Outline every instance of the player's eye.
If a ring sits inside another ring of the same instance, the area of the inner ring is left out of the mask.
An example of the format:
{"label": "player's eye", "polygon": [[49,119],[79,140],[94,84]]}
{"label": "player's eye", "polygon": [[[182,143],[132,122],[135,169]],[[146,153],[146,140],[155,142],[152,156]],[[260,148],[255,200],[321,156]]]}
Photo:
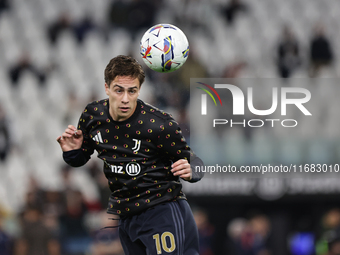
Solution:
{"label": "player's eye", "polygon": [[129,94],[134,94],[138,91],[136,89],[128,91],[131,93]]}

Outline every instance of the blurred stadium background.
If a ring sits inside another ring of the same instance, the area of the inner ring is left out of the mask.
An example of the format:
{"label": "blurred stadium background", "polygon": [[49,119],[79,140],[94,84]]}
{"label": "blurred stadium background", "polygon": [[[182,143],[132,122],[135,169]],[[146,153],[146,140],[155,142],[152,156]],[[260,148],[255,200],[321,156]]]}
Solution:
{"label": "blurred stadium background", "polygon": [[[340,0],[209,0],[173,0],[169,1],[125,0],[0,0],[0,235],[0,254],[31,255],[122,254],[115,229],[98,231],[103,227],[116,224],[106,218],[105,211],[109,190],[101,172],[101,164],[94,155],[90,163],[78,169],[69,168],[62,160],[60,148],[55,140],[69,124],[76,124],[82,110],[89,101],[105,97],[103,71],[109,60],[118,54],[130,54],[142,63],[139,53],[139,41],[145,30],[154,24],[169,23],[178,26],[187,35],[190,45],[190,55],[186,64],[178,71],[168,74],[158,74],[145,68],[147,79],[141,90],[142,99],[173,114],[180,123],[185,136],[189,139],[189,92],[190,78],[224,77],[229,78],[276,78],[289,85],[290,81],[296,79],[310,83],[314,90],[322,93],[323,78],[337,84],[340,73],[340,22]],[[340,184],[336,178],[319,180],[294,179],[287,183],[280,179],[229,179],[209,176],[195,185],[183,184],[200,230],[202,255],[313,255],[339,255],[340,208],[339,203]],[[310,140],[323,148],[310,151],[311,158],[328,158],[327,164],[338,162],[340,147],[316,137]],[[268,159],[266,152],[255,148],[256,138],[238,146],[233,158],[235,164],[241,164],[245,153]],[[303,162],[306,156],[304,149],[298,150],[288,146],[279,157],[287,161]],[[330,110],[333,117],[338,115],[338,94],[334,94],[323,107]],[[337,119],[330,130],[319,131],[326,136],[337,137]],[[247,133],[235,132],[231,136],[246,140]]]}

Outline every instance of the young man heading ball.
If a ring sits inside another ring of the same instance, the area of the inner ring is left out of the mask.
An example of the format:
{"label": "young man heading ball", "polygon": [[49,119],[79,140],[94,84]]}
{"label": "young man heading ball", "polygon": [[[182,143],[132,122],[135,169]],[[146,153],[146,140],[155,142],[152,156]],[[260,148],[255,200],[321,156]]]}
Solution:
{"label": "young man heading ball", "polygon": [[89,103],[81,115],[77,128],[70,124],[63,134],[57,138],[63,152],[63,158],[69,165],[76,167],[84,165],[96,150],[100,159],[104,161],[104,173],[108,180],[109,186],[112,192],[108,203],[108,213],[118,215],[120,219],[119,228],[120,239],[126,255],[161,254],[199,255],[198,234],[191,210],[188,204],[180,182],[180,178],[190,182],[197,182],[203,177],[202,173],[197,173],[192,170],[196,166],[202,166],[203,162],[196,156],[187,144],[176,121],[168,114],[138,99],[139,94],[145,75],[141,65],[133,58],[120,55],[110,60],[105,70],[105,91],[109,98]]}

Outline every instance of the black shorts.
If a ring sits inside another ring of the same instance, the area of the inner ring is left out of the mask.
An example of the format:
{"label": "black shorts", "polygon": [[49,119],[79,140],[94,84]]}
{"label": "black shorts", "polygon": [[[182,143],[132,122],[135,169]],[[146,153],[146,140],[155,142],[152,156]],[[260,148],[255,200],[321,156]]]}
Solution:
{"label": "black shorts", "polygon": [[120,238],[125,254],[126,255],[155,255],[159,254],[170,255],[199,255],[199,244],[197,227],[190,207],[186,200],[177,200],[179,201],[167,202],[155,206],[137,215],[129,217],[121,218],[120,222],[119,233]]}

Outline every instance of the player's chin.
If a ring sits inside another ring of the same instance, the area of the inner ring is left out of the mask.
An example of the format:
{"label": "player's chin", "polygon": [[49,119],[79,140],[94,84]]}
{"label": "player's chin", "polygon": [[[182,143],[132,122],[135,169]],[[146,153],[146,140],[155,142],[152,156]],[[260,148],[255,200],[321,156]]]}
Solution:
{"label": "player's chin", "polygon": [[124,118],[125,119],[132,114],[129,113],[131,112],[120,111],[119,114],[119,118]]}

